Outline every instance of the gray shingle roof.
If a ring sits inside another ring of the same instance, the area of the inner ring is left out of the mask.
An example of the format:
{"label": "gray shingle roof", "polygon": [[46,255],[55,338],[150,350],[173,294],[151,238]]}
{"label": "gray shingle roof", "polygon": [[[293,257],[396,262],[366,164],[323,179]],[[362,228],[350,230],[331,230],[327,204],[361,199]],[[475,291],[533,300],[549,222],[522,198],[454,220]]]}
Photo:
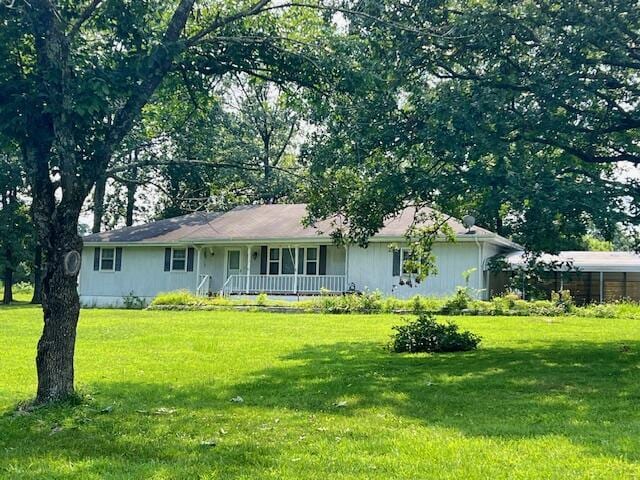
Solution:
{"label": "gray shingle roof", "polygon": [[[330,233],[335,229],[336,219],[330,219],[318,222],[314,227],[303,227],[302,221],[306,214],[306,204],[277,204],[275,205],[253,205],[237,207],[225,213],[195,213],[183,216],[91,235],[84,238],[85,243],[100,243],[104,242],[169,244],[174,243],[198,243],[249,240],[307,239],[330,239]],[[407,208],[400,213],[387,221],[382,229],[372,240],[402,238],[414,220],[415,208]],[[482,228],[474,227],[475,236],[498,239],[502,243],[510,241]],[[457,219],[450,219],[448,223],[457,235],[464,236],[467,231]]]}

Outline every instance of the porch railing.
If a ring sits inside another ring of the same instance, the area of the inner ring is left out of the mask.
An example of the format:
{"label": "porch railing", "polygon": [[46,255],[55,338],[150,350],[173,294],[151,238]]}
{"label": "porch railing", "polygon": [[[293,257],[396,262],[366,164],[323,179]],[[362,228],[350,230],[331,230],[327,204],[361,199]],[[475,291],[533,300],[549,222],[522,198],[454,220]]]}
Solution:
{"label": "porch railing", "polygon": [[346,288],[346,275],[341,275],[230,275],[222,289],[222,294],[251,294],[266,293],[297,294],[318,293],[325,291],[332,293],[343,293]]}
{"label": "porch railing", "polygon": [[196,289],[196,296],[206,296],[209,294],[210,290],[211,276],[209,275],[200,275],[198,285]]}

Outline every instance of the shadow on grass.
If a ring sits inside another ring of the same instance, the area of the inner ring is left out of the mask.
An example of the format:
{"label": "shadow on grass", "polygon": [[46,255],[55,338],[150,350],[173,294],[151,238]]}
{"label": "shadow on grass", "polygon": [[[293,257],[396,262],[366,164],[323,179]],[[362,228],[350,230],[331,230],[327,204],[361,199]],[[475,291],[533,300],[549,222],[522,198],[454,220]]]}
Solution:
{"label": "shadow on grass", "polygon": [[[118,404],[111,412],[90,403],[74,408],[61,405],[43,408],[29,413],[9,412],[0,417],[0,478],[40,479],[97,478],[200,478],[204,474],[217,478],[245,478],[248,471],[261,471],[273,468],[273,459],[278,456],[270,447],[242,438],[229,442],[220,442],[220,428],[225,418],[217,418],[213,421],[190,415],[184,404],[178,405],[178,410],[157,407],[139,411],[133,410],[131,405]],[[139,390],[152,394],[169,389],[160,386],[138,385]],[[146,404],[166,405],[169,399],[159,396],[152,401],[146,400]],[[211,411],[210,417],[221,417],[215,413],[225,410],[221,404],[220,409]]]}
{"label": "shadow on grass", "polygon": [[[640,453],[640,343],[576,343],[562,342],[534,348],[490,348],[462,354],[416,355],[391,354],[375,343],[343,343],[307,346],[283,357],[278,365],[258,372],[227,390],[212,384],[193,385],[177,388],[162,384],[104,383],[93,385],[101,399],[110,399],[122,407],[108,415],[90,414],[94,420],[83,425],[76,412],[69,410],[54,411],[22,417],[7,415],[0,418],[0,431],[10,431],[15,453],[5,449],[4,455],[15,462],[22,455],[20,445],[29,445],[32,455],[47,455],[58,447],[71,459],[105,459],[117,465],[132,457],[138,462],[169,464],[193,453],[199,445],[193,422],[202,422],[205,429],[210,426],[204,419],[233,416],[237,409],[257,409],[255,415],[268,416],[271,409],[276,415],[283,410],[350,417],[357,423],[369,411],[389,413],[425,425],[455,429],[466,435],[513,440],[546,435],[559,435],[588,450],[591,454],[638,460]],[[243,464],[266,465],[279,457],[278,446],[259,447],[248,441],[226,451],[216,451],[216,461],[222,461],[225,478],[234,478]],[[52,420],[77,426],[66,442],[42,434],[42,421],[49,430]],[[180,416],[150,417],[134,410],[141,407],[148,409],[170,406],[179,409]],[[229,399],[237,394],[245,399],[242,405],[230,404]],[[200,461],[209,454],[198,452],[195,457]],[[154,440],[144,441],[146,429]]]}
{"label": "shadow on grass", "polygon": [[[622,455],[635,460],[640,458],[640,342],[584,343],[561,342],[535,348],[494,348],[459,354],[419,355],[401,355],[389,353],[376,344],[338,344],[323,346],[308,346],[285,357],[291,364],[258,372],[253,380],[237,386],[237,394],[250,398],[258,396],[261,407],[283,407],[357,416],[365,409],[382,409],[429,425],[456,429],[467,435],[512,439],[552,434],[561,435],[592,450],[596,454]],[[344,399],[348,407],[338,409],[333,406]]]}

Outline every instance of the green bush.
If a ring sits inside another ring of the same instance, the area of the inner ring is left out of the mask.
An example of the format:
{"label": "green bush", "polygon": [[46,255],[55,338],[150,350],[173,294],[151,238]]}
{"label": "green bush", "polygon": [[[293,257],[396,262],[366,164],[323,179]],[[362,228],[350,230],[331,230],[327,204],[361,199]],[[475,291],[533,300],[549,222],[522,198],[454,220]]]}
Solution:
{"label": "green bush", "polygon": [[[448,314],[538,316],[554,316],[573,315],[583,317],[616,318],[640,318],[640,304],[628,301],[624,301],[602,305],[575,306],[573,299],[568,291],[554,293],[551,300],[543,300],[529,301],[520,299],[517,295],[510,293],[487,300],[478,300],[472,299],[468,289],[460,287],[454,296],[446,298],[434,298],[417,295],[409,299],[401,299],[393,297],[383,297],[379,291],[365,292],[361,294],[333,295],[326,294],[300,301],[273,300],[263,293],[254,298],[214,297],[198,297],[186,290],[181,290],[159,294],[152,302],[151,306],[182,306],[193,309],[209,307],[285,307],[303,312],[316,311],[334,314],[359,313],[369,314],[374,313],[413,312],[417,315],[428,313]],[[136,298],[131,298],[130,308],[137,308],[141,307]]]}
{"label": "green bush", "polygon": [[344,306],[341,301],[341,297],[328,295],[321,295],[321,296],[304,302],[304,304],[307,308],[311,310],[316,308],[325,313],[343,313]]}
{"label": "green bush", "polygon": [[123,306],[127,309],[141,309],[145,308],[146,304],[145,299],[135,295],[132,290],[129,294],[123,297]]}
{"label": "green bush", "polygon": [[391,313],[404,310],[406,309],[406,301],[404,301],[395,297],[389,297],[383,298],[382,303],[382,311],[386,313]]}
{"label": "green bush", "polygon": [[356,303],[357,312],[362,313],[380,313],[383,309],[383,299],[382,295],[380,291],[377,290],[372,292],[365,292],[359,296],[359,302]]}
{"label": "green bush", "polygon": [[195,305],[199,303],[199,299],[194,295],[190,292],[186,290],[176,290],[178,291],[167,292],[161,293],[157,295],[151,303],[151,305]]}
{"label": "green bush", "polygon": [[574,314],[581,317],[608,318],[614,318],[618,316],[615,306],[610,304],[595,304],[593,305],[589,305],[579,308],[575,308]]}
{"label": "green bush", "polygon": [[266,306],[268,303],[268,297],[266,293],[262,292],[256,298],[256,305],[261,306]]}
{"label": "green bush", "polygon": [[[476,315],[503,315],[526,316],[557,316],[565,314],[565,307],[552,301],[544,300],[529,301],[520,299],[518,296],[512,293],[508,293],[502,296],[495,297],[488,301],[476,300],[472,300],[468,302],[466,312]],[[461,303],[458,299],[455,303]]]}
{"label": "green bush", "polygon": [[469,309],[472,299],[469,293],[468,288],[464,287],[458,287],[454,296],[447,300],[442,308],[442,313],[449,314],[454,314],[463,312],[465,310]]}
{"label": "green bush", "polygon": [[390,306],[383,301],[383,297],[378,290],[373,292],[365,292],[361,294],[331,295],[321,295],[305,302],[300,302],[292,304],[292,306],[299,305],[308,309],[318,309],[324,313],[379,313],[385,311]]}
{"label": "green bush", "polygon": [[499,315],[505,313],[515,310],[516,303],[519,299],[518,295],[508,292],[501,296],[495,297],[491,299],[491,303],[495,312]]}
{"label": "green bush", "polygon": [[551,301],[561,308],[566,312],[571,312],[575,307],[575,302],[569,290],[560,290],[559,292],[555,292],[555,291],[551,293]]}
{"label": "green bush", "polygon": [[421,352],[446,352],[467,351],[476,349],[481,341],[480,337],[468,331],[460,331],[458,325],[452,322],[444,324],[438,323],[431,314],[421,313],[415,321],[402,325],[392,327],[397,332],[392,339],[392,349],[396,352],[408,352],[412,353]]}
{"label": "green bush", "polygon": [[528,315],[537,316],[560,316],[565,314],[565,307],[556,303],[552,301],[544,300],[538,300],[536,301],[529,302],[527,313]]}
{"label": "green bush", "polygon": [[616,312],[616,317],[623,318],[631,318],[640,319],[640,303],[628,300],[623,300],[614,304],[614,308]]}

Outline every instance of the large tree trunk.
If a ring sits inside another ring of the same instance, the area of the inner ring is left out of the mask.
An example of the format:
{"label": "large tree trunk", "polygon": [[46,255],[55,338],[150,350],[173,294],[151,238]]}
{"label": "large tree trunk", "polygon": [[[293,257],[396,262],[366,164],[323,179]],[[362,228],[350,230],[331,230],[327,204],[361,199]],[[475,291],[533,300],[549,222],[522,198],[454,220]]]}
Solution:
{"label": "large tree trunk", "polygon": [[106,190],[106,177],[102,176],[96,181],[94,193],[94,207],[93,211],[94,215],[93,222],[92,233],[98,233],[101,231],[101,227],[104,214],[104,201]]}
{"label": "large tree trunk", "polygon": [[34,289],[33,296],[31,302],[33,304],[40,304],[42,301],[42,249],[39,245],[35,247],[34,264]]}
{"label": "large tree trunk", "polygon": [[46,403],[67,398],[74,394],[74,357],[76,333],[80,307],[77,285],[77,274],[65,273],[64,258],[72,249],[81,252],[82,241],[77,232],[77,217],[70,213],[61,214],[58,222],[52,222],[48,227],[55,229],[49,234],[46,256],[47,260],[42,283],[42,302],[44,317],[44,328],[38,344],[36,364],[38,376],[38,387],[36,403]]}
{"label": "large tree trunk", "polygon": [[[35,224],[45,259],[42,287],[42,305],[44,316],[44,328],[39,342],[36,361],[38,380],[36,403],[46,403],[67,398],[74,394],[74,356],[76,332],[80,308],[77,290],[77,271],[65,273],[64,258],[72,250],[81,251],[82,241],[77,232],[79,215],[83,202],[96,182],[106,175],[106,170],[114,150],[131,130],[141,111],[172,67],[174,58],[188,47],[176,47],[196,0],[181,0],[176,8],[157,48],[153,49],[138,76],[139,82],[134,91],[113,115],[113,124],[104,137],[88,138],[78,143],[79,138],[92,132],[91,123],[77,123],[74,111],[75,74],[71,65],[69,50],[71,43],[66,31],[68,26],[51,1],[33,0],[28,10],[33,35],[36,63],[34,80],[47,108],[29,118],[30,129],[25,146],[33,195]],[[81,146],[91,145],[92,159],[85,157]],[[52,181],[54,168],[61,178]],[[96,211],[100,224],[103,216]],[[104,201],[104,196],[97,195],[98,200]]]}
{"label": "large tree trunk", "polygon": [[133,218],[135,206],[135,202],[136,184],[130,183],[127,187],[127,198],[125,226],[133,226]]}
{"label": "large tree trunk", "polygon": [[3,304],[7,305],[12,303],[13,299],[13,294],[12,290],[13,282],[13,269],[7,266],[4,271],[3,278],[4,289],[3,298]]}
{"label": "large tree trunk", "polygon": [[[137,184],[133,181],[126,183],[127,193],[126,216],[125,222],[126,226],[133,226],[133,218],[135,206],[135,197],[137,186]],[[129,174],[130,179],[135,179],[137,174],[137,168],[133,167]],[[138,159],[138,153],[135,149],[133,161],[137,163]]]}

